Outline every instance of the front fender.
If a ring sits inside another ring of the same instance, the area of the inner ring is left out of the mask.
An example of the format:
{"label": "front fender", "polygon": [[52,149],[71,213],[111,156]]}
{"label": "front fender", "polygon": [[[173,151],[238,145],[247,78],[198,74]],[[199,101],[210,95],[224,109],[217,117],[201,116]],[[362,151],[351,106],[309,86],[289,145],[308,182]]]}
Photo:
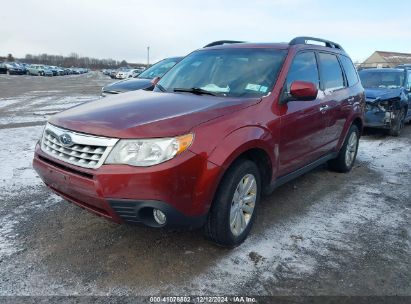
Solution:
{"label": "front fender", "polygon": [[197,198],[202,197],[203,193],[201,189],[207,189],[205,197],[199,200],[206,202],[205,210],[207,210],[211,207],[212,200],[220,182],[229,166],[243,153],[251,149],[260,149],[266,152],[271,162],[271,167],[277,169],[278,151],[278,144],[274,142],[273,138],[270,132],[262,127],[258,126],[248,126],[237,129],[221,139],[215,147],[212,147],[208,155],[208,163],[217,166],[212,170],[213,174],[203,177],[198,183],[199,187],[194,190],[194,197]]}
{"label": "front fender", "polygon": [[211,152],[209,156],[209,161],[225,169],[229,167],[238,156],[247,151],[253,149],[261,149],[265,151],[269,157],[273,166],[276,164],[278,145],[275,143],[271,133],[265,128],[258,126],[247,126],[238,129],[232,132],[222,139],[218,144]]}

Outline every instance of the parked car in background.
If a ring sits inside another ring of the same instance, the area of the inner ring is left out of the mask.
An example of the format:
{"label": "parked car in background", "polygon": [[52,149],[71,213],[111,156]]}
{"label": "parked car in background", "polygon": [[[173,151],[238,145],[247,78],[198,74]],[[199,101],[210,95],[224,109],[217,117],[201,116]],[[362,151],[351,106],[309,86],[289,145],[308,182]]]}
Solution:
{"label": "parked car in background", "polygon": [[397,69],[385,68],[377,69],[372,68],[363,70],[359,72],[360,77],[366,93],[366,102],[365,125],[366,127],[383,129],[388,130],[389,134],[393,136],[399,136],[406,122],[411,120],[411,69]]}
{"label": "parked car in background", "polygon": [[116,73],[117,75],[118,70],[114,69],[115,70],[111,70],[109,74],[110,78],[115,79],[116,77]]}
{"label": "parked car in background", "polygon": [[44,70],[43,74],[44,72],[43,76],[54,76],[53,70],[48,66],[44,66]]}
{"label": "parked car in background", "polygon": [[64,69],[60,67],[54,66],[49,66],[49,68],[52,72],[54,77],[55,76],[62,76],[66,74]]}
{"label": "parked car in background", "polygon": [[73,68],[70,68],[72,73],[70,74],[77,75],[81,74],[81,70],[77,68],[71,67]]}
{"label": "parked car in background", "polygon": [[59,75],[58,68],[54,66],[49,66],[48,68],[52,71],[53,75],[53,76],[57,76]]}
{"label": "parked car in background", "polygon": [[31,64],[27,71],[29,75],[38,76],[53,76],[53,72],[49,67],[45,65],[41,65],[33,64],[32,66]]}
{"label": "parked car in background", "polygon": [[65,73],[65,75],[71,75],[72,74],[72,70],[69,68],[63,68]]}
{"label": "parked car in background", "polygon": [[149,68],[145,70],[137,76],[133,78],[120,81],[107,85],[102,88],[102,96],[105,96],[109,94],[116,94],[131,91],[143,89],[149,90],[154,88],[154,84],[152,82],[153,79],[157,77],[161,77],[184,57],[172,57],[160,61],[153,65]]}
{"label": "parked car in background", "polygon": [[111,69],[103,69],[101,72],[105,75],[109,76],[110,74],[113,70]]}
{"label": "parked car in background", "polygon": [[[40,141],[36,146],[33,166],[48,187],[63,198],[107,219],[120,223],[140,223],[155,228],[182,226],[194,228],[203,226],[207,237],[221,246],[235,247],[245,240],[255,220],[262,194],[271,192],[280,185],[320,165],[328,162],[331,169],[341,172],[349,172],[354,165],[363,124],[364,90],[351,60],[338,43],[315,38],[299,37],[286,44],[234,44],[210,47],[193,52],[178,63],[157,83],[154,92],[141,90],[113,96],[83,104],[52,116],[46,126]],[[313,40],[317,45],[307,44]]]}
{"label": "parked car in background", "polygon": [[144,69],[132,69],[128,70],[126,77],[127,78],[133,78],[138,76],[143,70]]}
{"label": "parked car in background", "polygon": [[118,79],[123,79],[128,78],[129,72],[129,70],[127,69],[121,69],[116,73],[115,78]]}
{"label": "parked car in background", "polygon": [[5,66],[7,70],[6,73],[9,75],[21,75],[26,74],[26,72],[25,68],[24,68],[17,63],[15,62],[7,62],[6,61]]}
{"label": "parked car in background", "polygon": [[7,72],[7,68],[4,62],[0,62],[0,74],[6,74]]}

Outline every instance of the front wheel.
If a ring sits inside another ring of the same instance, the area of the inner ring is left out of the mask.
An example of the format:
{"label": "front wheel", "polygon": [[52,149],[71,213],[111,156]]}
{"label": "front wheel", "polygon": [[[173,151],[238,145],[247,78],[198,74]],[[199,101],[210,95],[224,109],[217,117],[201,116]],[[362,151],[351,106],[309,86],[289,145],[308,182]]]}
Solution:
{"label": "front wheel", "polygon": [[255,219],[255,209],[260,200],[261,188],[261,182],[260,173],[255,163],[249,160],[239,160],[230,167],[224,176],[219,186],[212,205],[205,228],[205,233],[208,238],[219,245],[226,247],[235,247],[242,243],[246,238],[250,231]]}
{"label": "front wheel", "polygon": [[400,135],[405,123],[404,122],[406,116],[406,112],[405,108],[401,108],[401,109],[395,112],[395,115],[394,120],[391,127],[389,131],[389,134],[392,136],[398,137]]}
{"label": "front wheel", "polygon": [[352,125],[350,128],[346,138],[342,147],[338,154],[337,158],[333,159],[328,162],[329,167],[334,171],[345,173],[350,171],[354,165],[358,150],[359,140],[360,135],[358,127],[356,125]]}

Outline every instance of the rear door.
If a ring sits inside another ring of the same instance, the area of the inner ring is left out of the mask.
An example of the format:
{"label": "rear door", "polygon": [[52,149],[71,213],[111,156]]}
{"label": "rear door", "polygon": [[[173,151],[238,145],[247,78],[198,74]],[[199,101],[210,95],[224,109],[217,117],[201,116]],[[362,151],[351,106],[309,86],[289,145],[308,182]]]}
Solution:
{"label": "rear door", "polygon": [[337,146],[337,144],[343,130],[347,117],[347,105],[350,103],[354,103],[354,96],[349,96],[349,91],[346,84],[346,80],[339,60],[336,54],[331,53],[319,52],[318,55],[318,59],[320,75],[321,100],[322,100],[321,112],[324,120],[325,126],[323,134],[324,144],[321,148],[322,153],[325,154]]}
{"label": "rear door", "polygon": [[[324,145],[323,135],[324,125],[323,115],[321,111],[321,100],[317,99],[310,101],[290,101],[283,105],[283,112],[281,116],[281,135],[280,145],[279,176],[287,174],[313,161],[321,156],[320,147]],[[306,81],[314,83],[319,88],[319,74],[315,52],[313,51],[305,51],[297,54],[294,58],[289,70],[284,90],[289,93],[292,81]]]}

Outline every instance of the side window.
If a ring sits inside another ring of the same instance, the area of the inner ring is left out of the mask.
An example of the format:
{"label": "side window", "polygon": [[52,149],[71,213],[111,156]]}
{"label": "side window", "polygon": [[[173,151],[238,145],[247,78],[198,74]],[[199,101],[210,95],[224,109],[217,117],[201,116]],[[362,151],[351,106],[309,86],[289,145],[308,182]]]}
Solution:
{"label": "side window", "polygon": [[324,90],[336,90],[340,89],[344,87],[344,80],[342,71],[338,60],[336,55],[325,53],[319,53],[319,62],[321,79],[322,85]]}
{"label": "side window", "polygon": [[407,90],[411,90],[411,70],[407,70],[407,82],[406,87],[407,85]]}
{"label": "side window", "polygon": [[342,55],[341,57],[340,55],[341,62],[347,78],[348,84],[350,87],[358,83],[358,76],[356,71],[350,58],[347,57]]}
{"label": "side window", "polygon": [[319,77],[316,58],[314,52],[304,52],[296,55],[294,58],[288,73],[286,84],[287,91],[289,92],[292,82],[297,81],[305,81],[314,83],[318,89],[319,85]]}

